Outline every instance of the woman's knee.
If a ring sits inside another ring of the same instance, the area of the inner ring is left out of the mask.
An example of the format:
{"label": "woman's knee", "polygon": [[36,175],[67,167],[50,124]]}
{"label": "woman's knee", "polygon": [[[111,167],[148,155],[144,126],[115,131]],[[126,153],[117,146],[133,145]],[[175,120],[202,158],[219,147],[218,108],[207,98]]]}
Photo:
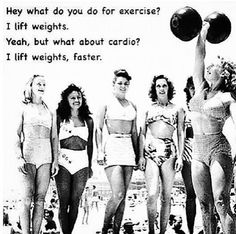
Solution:
{"label": "woman's knee", "polygon": [[214,204],[219,215],[224,214],[229,207],[230,201],[229,196],[227,196],[223,194],[220,195],[216,197],[215,196],[214,202],[215,200]]}
{"label": "woman's knee", "polygon": [[114,202],[119,203],[125,200],[125,195],[126,197],[125,191],[120,191],[116,193],[113,193],[112,198]]}
{"label": "woman's knee", "polygon": [[35,195],[34,199],[34,203],[35,205],[39,205],[44,204],[45,198],[45,194],[43,193],[39,193]]}
{"label": "woman's knee", "polygon": [[25,207],[26,207],[30,208],[31,206],[32,200],[32,196],[26,196],[22,198],[21,199],[21,204]]}

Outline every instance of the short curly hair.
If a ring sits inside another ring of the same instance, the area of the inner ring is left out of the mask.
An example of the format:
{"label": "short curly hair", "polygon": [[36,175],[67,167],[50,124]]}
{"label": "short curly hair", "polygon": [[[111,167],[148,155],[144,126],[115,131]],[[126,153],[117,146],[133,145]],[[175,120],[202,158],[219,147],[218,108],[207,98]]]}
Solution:
{"label": "short curly hair", "polygon": [[170,79],[163,75],[158,75],[160,76],[154,76],[152,81],[150,89],[148,94],[150,98],[153,101],[151,102],[156,102],[158,98],[156,91],[156,81],[160,79],[165,79],[167,83],[168,87],[168,92],[167,96],[169,101],[172,100],[175,94],[175,89],[173,84],[171,80],[170,82]]}
{"label": "short curly hair", "polygon": [[235,79],[236,73],[236,64],[233,62],[229,60],[225,60],[225,58],[220,56],[218,56],[216,57],[220,60],[218,64],[220,68],[220,75],[223,81],[220,85],[219,88],[222,92],[230,92],[232,96],[236,99],[236,83]]}

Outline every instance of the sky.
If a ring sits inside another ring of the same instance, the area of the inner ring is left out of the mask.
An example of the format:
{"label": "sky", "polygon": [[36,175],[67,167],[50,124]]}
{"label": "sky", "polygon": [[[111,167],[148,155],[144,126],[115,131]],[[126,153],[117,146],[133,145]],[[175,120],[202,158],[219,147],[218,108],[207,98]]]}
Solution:
{"label": "sky", "polygon": [[[164,74],[172,80],[177,92],[174,102],[185,107],[185,98],[183,90],[186,80],[192,73],[194,61],[194,53],[196,38],[188,42],[181,41],[173,35],[170,29],[170,19],[174,12],[182,7],[189,6],[197,10],[203,19],[214,11],[224,12],[229,18],[232,25],[232,30],[228,39],[220,44],[207,43],[207,52],[206,63],[214,62],[217,55],[236,61],[236,16],[235,12],[236,2],[232,1],[184,1],[180,0],[174,1],[108,1],[38,1],[34,3],[30,1],[20,1],[16,2],[3,0],[1,4],[1,42],[2,46],[1,61],[2,66],[1,81],[2,131],[2,178],[8,175],[8,180],[4,184],[4,192],[13,186],[16,178],[14,153],[13,148],[17,115],[22,96],[22,91],[27,80],[34,74],[44,75],[47,83],[45,100],[51,109],[55,109],[60,99],[60,93],[71,83],[82,86],[84,90],[91,110],[95,116],[98,106],[108,98],[112,90],[112,81],[114,70],[122,68],[126,69],[132,77],[128,98],[136,103],[141,112],[146,106],[149,101],[148,94],[150,83],[154,75]],[[29,60],[25,61],[13,61],[14,53],[27,53],[29,57],[38,54],[65,54],[69,58],[69,62],[57,61],[49,63],[47,61],[37,62]],[[157,13],[153,15],[119,15],[119,9],[154,9]],[[41,24],[45,26],[52,24],[66,24],[67,30],[55,30],[51,32],[44,30],[33,30],[29,27],[33,24]],[[81,54],[93,54],[101,56],[102,61],[73,61],[74,53]],[[33,15],[27,15],[25,10],[34,7],[41,9],[49,8],[49,14]],[[8,45],[6,39],[21,39],[22,37],[29,42],[30,46]],[[74,45],[60,46],[53,45],[53,40],[62,38],[68,40],[75,39]],[[83,46],[78,43],[86,38],[92,40],[103,41],[103,45],[91,46]],[[7,30],[7,22],[13,27],[19,22],[26,22],[28,26],[27,30]],[[6,7],[23,8],[22,16],[12,15],[6,15]],[[135,45],[108,45],[108,40],[125,40],[135,42]],[[68,9],[84,9],[84,15],[67,16]],[[34,45],[34,38],[45,41],[46,37],[49,41],[47,45]],[[91,8],[99,10],[97,15],[88,15],[85,11]],[[56,8],[65,10],[62,15],[56,15],[51,12]],[[103,6],[108,12],[114,9],[113,14],[107,15],[102,14]],[[7,53],[11,53],[11,61],[6,61]]]}

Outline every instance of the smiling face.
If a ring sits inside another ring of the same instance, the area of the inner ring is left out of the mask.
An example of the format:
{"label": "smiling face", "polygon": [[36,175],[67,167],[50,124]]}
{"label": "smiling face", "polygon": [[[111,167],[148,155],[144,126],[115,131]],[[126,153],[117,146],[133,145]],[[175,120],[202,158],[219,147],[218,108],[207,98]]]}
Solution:
{"label": "smiling face", "polygon": [[208,66],[206,70],[206,77],[205,77],[207,82],[208,82],[209,85],[214,85],[219,82],[221,82],[221,78],[220,73],[221,75],[221,69],[220,65],[216,64],[217,65],[213,64],[212,64]]}
{"label": "smiling face", "polygon": [[32,94],[36,96],[37,97],[42,97],[44,94],[46,85],[45,80],[43,77],[39,76],[37,77],[33,80],[32,87]]}
{"label": "smiling face", "polygon": [[121,77],[117,77],[114,83],[114,94],[118,96],[123,97],[125,96],[128,90],[130,84],[129,80],[125,79],[127,78]]}
{"label": "smiling face", "polygon": [[82,105],[82,94],[80,92],[74,91],[69,94],[67,99],[70,107],[72,108],[70,109],[79,109]]}
{"label": "smiling face", "polygon": [[166,79],[157,79],[156,81],[155,90],[156,88],[157,99],[162,99],[160,100],[167,99],[168,95],[168,89],[169,89]]}

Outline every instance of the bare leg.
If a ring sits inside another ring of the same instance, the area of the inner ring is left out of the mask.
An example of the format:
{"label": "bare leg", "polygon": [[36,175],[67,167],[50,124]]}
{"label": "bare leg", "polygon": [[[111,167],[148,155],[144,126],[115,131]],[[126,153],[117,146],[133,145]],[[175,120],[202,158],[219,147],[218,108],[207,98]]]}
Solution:
{"label": "bare leg", "polygon": [[211,172],[212,182],[213,192],[215,204],[216,209],[220,217],[221,222],[223,231],[224,233],[231,234],[236,233],[235,224],[235,219],[232,213],[230,206],[230,193],[233,171],[233,165],[231,160],[228,156],[222,155],[221,156],[219,161],[214,161],[214,162],[211,166]]}
{"label": "bare leg", "polygon": [[36,176],[35,183],[36,183],[35,190],[35,196],[33,213],[32,222],[32,226],[33,234],[39,234],[41,227],[44,211],[44,202],[45,198],[48,188],[50,180],[50,172],[51,164],[43,164],[38,168],[36,172]]}
{"label": "bare leg", "polygon": [[111,187],[112,192],[112,196],[108,202],[106,207],[104,221],[102,232],[104,234],[106,234],[113,217],[115,214],[120,204],[125,198],[125,182],[123,176],[123,171],[122,166],[110,166],[105,169],[106,174]]}
{"label": "bare leg", "polygon": [[193,159],[192,162],[192,178],[194,187],[197,197],[199,200],[202,214],[204,233],[211,234],[215,234],[216,228],[216,222],[214,214],[214,205],[212,189],[211,177],[209,169],[209,167],[207,166],[202,162]]}
{"label": "bare leg", "polygon": [[161,169],[161,173],[160,173],[162,185],[161,198],[161,202],[160,221],[161,219],[160,226],[160,234],[165,233],[169,218],[171,209],[171,191],[173,186],[175,175],[176,173],[174,169],[174,165],[176,160],[176,158],[171,158],[162,164]]}
{"label": "bare leg", "polygon": [[60,224],[63,234],[70,234],[69,227],[69,218],[68,211],[71,193],[71,179],[72,181],[71,175],[68,170],[61,166],[59,166],[60,168],[58,173],[55,178],[56,180],[57,189],[58,193],[60,207],[59,205],[59,212],[58,216]]}
{"label": "bare leg", "polygon": [[30,229],[31,219],[30,210],[33,196],[35,192],[35,182],[36,170],[36,166],[32,164],[26,164],[27,175],[26,173],[26,175],[22,173],[19,174],[21,186],[22,187],[21,192],[20,217],[22,229],[22,233],[25,234],[30,234]]}
{"label": "bare leg", "polygon": [[153,234],[155,233],[154,226],[156,217],[157,209],[157,200],[159,193],[159,172],[160,174],[159,168],[156,164],[156,163],[151,160],[147,158],[146,164],[145,175],[147,190],[148,194],[147,203],[147,210],[149,225],[149,234]]}
{"label": "bare leg", "polygon": [[190,234],[193,234],[194,228],[194,224],[196,213],[196,195],[193,187],[191,171],[191,162],[183,161],[184,162],[183,164],[182,175],[185,186],[187,198],[186,199],[186,211],[187,223],[189,231]]}
{"label": "bare leg", "polygon": [[[113,233],[119,233],[120,228],[123,217],[125,206],[125,197],[124,198],[121,202],[115,214],[114,218]],[[121,168],[123,169],[123,173],[125,189],[125,195],[126,197],[127,192],[130,182],[132,176],[133,168],[134,167],[124,166]]]}
{"label": "bare leg", "polygon": [[72,175],[72,179],[71,196],[70,200],[69,217],[69,230],[71,234],[72,232],[78,215],[78,211],[79,203],[87,181],[88,179],[88,168],[84,168]]}

